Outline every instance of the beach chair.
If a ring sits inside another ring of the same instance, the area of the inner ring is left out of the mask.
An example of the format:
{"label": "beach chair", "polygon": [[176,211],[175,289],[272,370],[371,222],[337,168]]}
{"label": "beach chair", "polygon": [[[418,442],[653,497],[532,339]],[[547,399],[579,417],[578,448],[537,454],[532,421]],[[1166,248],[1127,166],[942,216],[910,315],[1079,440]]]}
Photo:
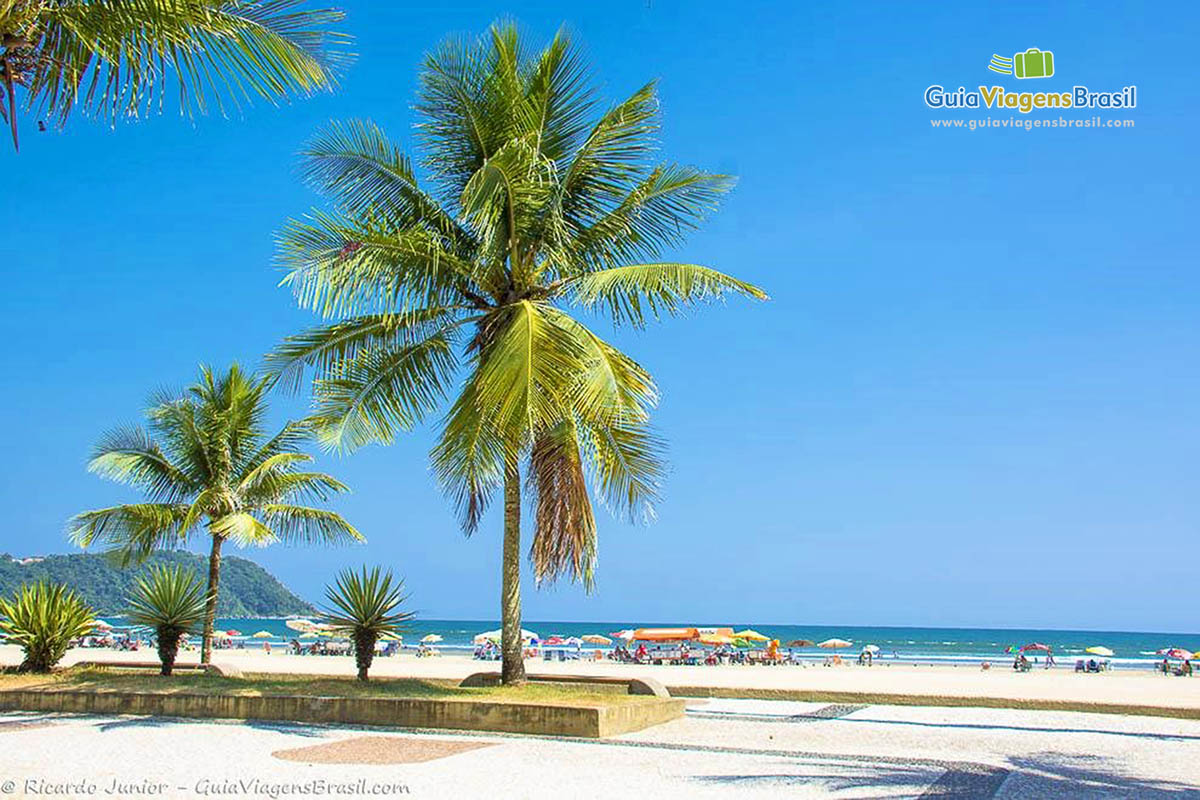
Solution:
{"label": "beach chair", "polygon": [[1086,668],[1085,663],[1083,659],[1076,660],[1075,668],[1074,672],[1085,672]]}

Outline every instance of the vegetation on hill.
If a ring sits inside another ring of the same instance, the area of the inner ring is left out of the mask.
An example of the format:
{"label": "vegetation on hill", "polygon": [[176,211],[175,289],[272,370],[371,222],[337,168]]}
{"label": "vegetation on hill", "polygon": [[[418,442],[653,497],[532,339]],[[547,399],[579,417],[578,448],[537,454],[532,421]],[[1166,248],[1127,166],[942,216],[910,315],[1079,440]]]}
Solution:
{"label": "vegetation on hill", "polygon": [[[18,561],[7,554],[0,555],[0,596],[10,596],[19,585],[43,578],[66,584],[77,591],[101,616],[128,613],[128,598],[134,587],[136,577],[142,574],[148,565],[177,565],[203,573],[207,568],[206,559],[200,555],[179,551],[166,551],[151,556],[143,566],[122,568],[102,554],[51,555],[36,561],[25,559]],[[313,607],[295,595],[262,567],[247,559],[228,557],[222,560],[222,579],[218,594],[217,615],[221,617],[265,617],[315,613]]]}

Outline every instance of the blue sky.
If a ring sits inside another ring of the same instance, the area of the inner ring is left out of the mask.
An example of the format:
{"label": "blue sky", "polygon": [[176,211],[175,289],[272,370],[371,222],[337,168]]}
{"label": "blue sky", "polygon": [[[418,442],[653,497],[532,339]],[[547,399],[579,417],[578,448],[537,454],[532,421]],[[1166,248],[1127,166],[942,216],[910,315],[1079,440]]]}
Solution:
{"label": "blue sky", "polygon": [[[0,551],[25,554],[69,551],[61,530],[71,513],[134,496],[83,471],[89,446],[108,426],[135,420],[150,389],[187,383],[199,362],[254,364],[279,338],[313,321],[295,307],[272,265],[272,233],[316,200],[295,178],[294,152],[327,119],[370,116],[408,144],[415,73],[422,54],[450,32],[481,32],[494,18],[512,15],[542,40],[565,21],[588,48],[608,98],[620,99],[651,78],[660,78],[667,157],[739,175],[740,185],[719,214],[676,254],[762,284],[774,298],[764,306],[738,301],[614,339],[655,372],[664,396],[656,421],[670,442],[672,471],[658,522],[635,528],[602,516],[598,590],[590,596],[571,584],[525,593],[526,618],[547,619],[1198,630],[1189,596],[1200,561],[1200,400],[1195,139],[1200,116],[1192,55],[1200,21],[1195,5],[997,3],[991,8],[680,2],[415,4],[345,1],[360,57],[336,95],[189,124],[172,113],[112,129],[76,118],[65,133],[25,131],[21,156],[5,151],[0,327],[6,346],[0,378],[0,413],[7,420]],[[342,565],[383,563],[406,575],[417,607],[428,617],[494,618],[499,594],[499,520],[466,541],[428,473],[429,430],[323,464],[356,490],[338,505],[370,538],[362,548],[271,550],[249,553],[310,599]],[[930,83],[1023,89],[1139,86],[1132,130],[934,131],[921,95]],[[1054,51],[1058,75],[1042,82],[1002,78],[985,70],[989,57],[1034,47]],[[279,398],[279,418],[303,412],[304,398]]]}

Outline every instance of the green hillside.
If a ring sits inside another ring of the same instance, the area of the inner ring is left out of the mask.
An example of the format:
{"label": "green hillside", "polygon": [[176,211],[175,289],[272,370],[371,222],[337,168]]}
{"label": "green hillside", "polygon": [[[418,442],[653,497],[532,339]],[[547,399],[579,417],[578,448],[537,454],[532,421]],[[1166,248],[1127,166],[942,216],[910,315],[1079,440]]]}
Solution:
{"label": "green hillside", "polygon": [[[22,583],[44,578],[65,583],[81,593],[100,615],[123,614],[127,609],[126,601],[135,577],[143,567],[120,568],[114,565],[102,554],[51,555],[25,564],[6,554],[0,554],[0,594],[9,595]],[[263,568],[251,561],[235,557],[223,557],[217,614],[221,617],[266,617],[313,613],[312,606],[295,595]],[[147,563],[178,563],[194,569],[203,581],[207,575],[207,558],[189,552],[165,552],[153,556]]]}

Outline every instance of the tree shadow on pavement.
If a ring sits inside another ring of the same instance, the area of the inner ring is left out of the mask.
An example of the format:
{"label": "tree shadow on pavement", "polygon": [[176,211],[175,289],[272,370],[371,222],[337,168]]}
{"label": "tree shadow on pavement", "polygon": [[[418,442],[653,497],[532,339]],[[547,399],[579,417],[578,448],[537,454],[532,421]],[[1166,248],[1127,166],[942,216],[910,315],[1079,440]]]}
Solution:
{"label": "tree shadow on pavement", "polygon": [[1137,798],[1141,800],[1174,800],[1178,798],[1200,798],[1200,785],[1182,783],[1170,780],[1148,778],[1126,774],[1109,759],[1097,756],[1082,756],[1053,752],[1042,752],[1008,758],[1012,771],[999,797],[1024,798],[1037,797],[1106,798]]}

